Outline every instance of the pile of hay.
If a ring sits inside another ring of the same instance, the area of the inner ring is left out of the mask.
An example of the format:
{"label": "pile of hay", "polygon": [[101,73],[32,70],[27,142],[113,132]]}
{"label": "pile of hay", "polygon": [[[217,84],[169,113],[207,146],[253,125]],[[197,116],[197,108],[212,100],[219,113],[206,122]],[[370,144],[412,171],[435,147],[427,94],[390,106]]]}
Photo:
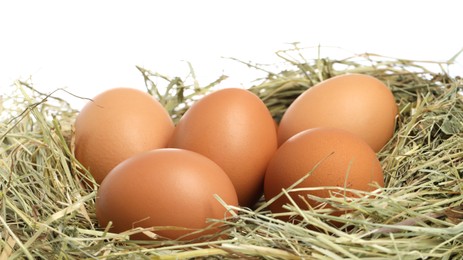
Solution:
{"label": "pile of hay", "polygon": [[[176,259],[189,258],[223,259],[238,258],[263,259],[337,259],[346,258],[391,259],[463,259],[463,99],[462,95],[463,81],[460,77],[450,77],[447,72],[449,63],[411,61],[366,54],[339,60],[324,58],[308,60],[304,57],[304,49],[295,48],[278,52],[286,68],[274,73],[262,65],[247,63],[251,70],[258,69],[268,74],[249,88],[263,100],[277,120],[298,95],[318,82],[336,75],[352,72],[369,74],[385,82],[394,93],[400,112],[395,134],[387,146],[378,154],[384,170],[386,186],[373,198],[367,194],[351,201],[334,197],[326,199],[314,198],[352,211],[340,217],[332,216],[320,209],[302,210],[295,205],[288,205],[288,209],[304,221],[295,225],[273,218],[271,213],[265,210],[265,202],[256,210],[232,207],[234,217],[227,220],[214,220],[222,223],[229,238],[210,242],[149,241],[138,243],[128,240],[128,235],[135,230],[122,234],[113,234],[99,228],[96,221],[94,207],[97,185],[92,189],[82,189],[79,179],[91,176],[73,157],[72,126],[77,112],[68,103],[52,94],[39,93],[29,82],[16,82],[13,92],[1,98],[0,131],[0,259],[37,259],[128,258]],[[163,103],[176,121],[194,101],[220,85],[225,76],[206,86],[177,77],[170,78],[139,67],[149,92]],[[339,229],[330,225],[327,220],[333,219],[345,225]],[[427,69],[428,65],[439,65],[441,72]],[[291,189],[284,192],[283,196],[291,193]]]}

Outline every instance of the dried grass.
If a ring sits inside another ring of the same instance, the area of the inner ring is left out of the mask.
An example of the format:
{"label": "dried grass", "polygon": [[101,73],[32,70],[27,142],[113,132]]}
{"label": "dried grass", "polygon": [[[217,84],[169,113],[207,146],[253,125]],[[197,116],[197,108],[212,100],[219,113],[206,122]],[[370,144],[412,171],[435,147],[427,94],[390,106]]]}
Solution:
{"label": "dried grass", "polygon": [[[463,80],[459,77],[450,77],[446,71],[451,62],[428,62],[398,59],[371,54],[356,55],[340,60],[321,58],[309,60],[304,57],[305,50],[294,44],[294,48],[278,52],[286,67],[276,73],[266,66],[242,61],[252,69],[263,71],[268,75],[249,88],[263,100],[277,120],[298,95],[318,82],[336,75],[351,72],[373,75],[386,83],[392,90],[401,109],[395,135],[378,155],[385,173],[386,187],[371,193],[358,192],[358,198],[348,200],[334,196],[326,199],[312,198],[351,211],[347,214],[337,217],[327,214],[326,209],[301,210],[296,204],[288,205],[289,215],[298,215],[303,220],[298,224],[281,221],[265,209],[265,202],[256,210],[224,205],[235,213],[229,220],[210,220],[222,223],[231,238],[210,242],[148,241],[137,243],[128,239],[130,232],[155,232],[151,230],[132,230],[122,234],[112,234],[97,226],[94,209],[97,184],[91,189],[82,189],[80,180],[90,176],[73,156],[72,137],[72,125],[77,112],[64,100],[39,92],[28,82],[16,82],[14,89],[8,96],[3,96],[0,114],[0,224],[0,259],[73,259],[92,258],[101,259],[126,258],[175,259],[198,258],[213,259],[234,258],[269,259],[463,259],[463,100],[462,96]],[[138,67],[144,78],[148,91],[164,104],[176,121],[192,103],[203,95],[218,87],[225,76],[206,86],[200,86],[194,76],[194,70],[186,79],[172,78]],[[343,226],[336,228],[327,223],[334,219]],[[280,196],[288,196],[296,189],[287,189]],[[427,69],[430,65],[437,65],[441,71]]]}

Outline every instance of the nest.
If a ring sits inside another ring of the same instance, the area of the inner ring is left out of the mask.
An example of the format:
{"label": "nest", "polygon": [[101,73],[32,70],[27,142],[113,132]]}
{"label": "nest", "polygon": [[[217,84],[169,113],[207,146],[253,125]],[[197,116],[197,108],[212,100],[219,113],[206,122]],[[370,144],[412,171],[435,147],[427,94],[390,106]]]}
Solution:
{"label": "nest", "polygon": [[[333,216],[320,209],[303,210],[295,204],[287,204],[288,211],[303,220],[299,223],[289,223],[275,218],[265,208],[265,202],[257,209],[226,206],[235,213],[231,219],[209,221],[221,223],[228,238],[206,242],[202,241],[148,241],[137,243],[129,240],[129,234],[141,230],[133,230],[120,234],[114,234],[98,227],[95,215],[96,184],[91,190],[82,188],[80,180],[91,176],[73,156],[72,125],[78,111],[54,93],[41,93],[28,81],[17,81],[9,94],[2,96],[0,110],[0,226],[0,259],[37,259],[128,258],[176,259],[191,258],[218,259],[242,258],[259,259],[391,259],[463,259],[463,101],[462,94],[463,80],[458,76],[449,76],[448,69],[452,62],[425,62],[392,58],[371,54],[356,55],[341,59],[319,58],[307,60],[302,49],[295,44],[294,48],[277,52],[282,61],[277,72],[271,71],[270,66],[248,62],[241,62],[265,75],[248,88],[262,99],[277,121],[295,98],[316,83],[337,75],[352,72],[371,75],[386,83],[393,92],[399,107],[399,115],[394,136],[378,154],[385,176],[385,187],[373,196],[367,193],[349,201],[334,196],[330,198],[312,198],[347,210],[345,215]],[[223,75],[210,84],[202,86],[197,82],[193,69],[188,77],[170,77],[138,67],[146,84],[147,92],[157,97],[176,122],[194,101],[217,88],[227,77]],[[334,219],[342,227],[334,227],[329,224]],[[285,197],[292,192],[289,188],[283,192]],[[438,70],[430,68],[437,65]]]}

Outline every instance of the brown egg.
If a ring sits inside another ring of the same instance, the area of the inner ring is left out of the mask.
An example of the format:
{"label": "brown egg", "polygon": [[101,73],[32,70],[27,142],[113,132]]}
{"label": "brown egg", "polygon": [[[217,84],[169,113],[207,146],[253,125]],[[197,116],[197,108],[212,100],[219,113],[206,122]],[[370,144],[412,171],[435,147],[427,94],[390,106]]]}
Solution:
{"label": "brown egg", "polygon": [[362,138],[377,152],[389,141],[393,134],[395,126],[395,119],[398,113],[398,109],[393,95],[389,88],[379,80],[371,76],[359,74],[346,74],[331,78],[320,83],[309,89],[296,98],[284,114],[281,120],[278,132],[278,141],[280,145],[286,140],[297,133],[307,129],[319,127],[331,127],[343,129],[358,135]]}
{"label": "brown egg", "polygon": [[234,185],[238,195],[240,206],[252,207],[262,195],[264,174],[268,161],[277,148],[277,141],[275,123],[269,111],[263,102],[254,94],[248,90],[235,88],[228,88],[213,92],[204,97],[192,106],[180,120],[176,127],[169,146],[191,150],[204,155],[216,162],[227,173]]}
{"label": "brown egg", "polygon": [[[331,128],[317,128],[303,131],[290,138],[280,146],[270,161],[265,175],[264,192],[266,200],[270,200],[308,174],[311,174],[296,187],[298,188],[337,187],[365,191],[371,191],[376,189],[376,185],[384,186],[382,169],[375,153],[367,143],[359,137],[344,130]],[[349,191],[344,194],[343,190],[326,189],[320,189],[291,192],[291,198],[303,209],[307,209],[306,203],[300,196],[307,200],[312,207],[319,205],[314,201],[306,198],[308,194],[323,198],[330,198],[330,192],[335,193],[339,196],[353,196]],[[283,195],[268,207],[274,213],[286,212],[282,207],[290,201]]]}
{"label": "brown egg", "polygon": [[[113,226],[111,232],[122,232],[137,227],[149,228],[153,227],[160,230],[154,232],[163,238],[174,239],[193,239],[211,233],[219,231],[218,227],[214,227],[206,231],[193,234],[189,233],[208,227],[212,223],[207,223],[207,219],[222,219],[228,215],[227,210],[213,195],[217,194],[226,204],[238,206],[237,196],[232,183],[223,170],[216,164],[206,157],[194,152],[180,149],[163,148],[136,155],[124,161],[112,170],[103,181],[98,192],[96,203],[96,213],[99,224],[103,229],[111,221]],[[148,237],[139,232],[130,238],[146,240]]]}
{"label": "brown egg", "polygon": [[95,179],[100,184],[109,171],[119,163],[135,154],[157,148],[166,147],[175,125],[167,112],[158,101],[148,94],[139,90],[127,88],[114,88],[98,95],[83,107],[76,119],[75,126],[75,156],[90,172]]}

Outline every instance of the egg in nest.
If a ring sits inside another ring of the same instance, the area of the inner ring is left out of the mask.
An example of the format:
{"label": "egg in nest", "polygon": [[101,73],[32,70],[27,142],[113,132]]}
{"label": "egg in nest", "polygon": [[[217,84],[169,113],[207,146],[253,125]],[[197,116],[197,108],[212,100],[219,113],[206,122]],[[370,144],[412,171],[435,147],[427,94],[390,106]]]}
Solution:
{"label": "egg in nest", "polygon": [[[370,192],[385,185],[382,168],[376,154],[364,140],[347,131],[333,128],[316,128],[303,131],[293,136],[280,146],[270,161],[265,175],[264,190],[265,197],[268,202],[281,193],[283,189],[298,188],[298,191],[291,191],[289,194],[296,204],[303,209],[308,209],[307,201],[310,206],[316,208],[321,204],[315,200],[309,199],[307,195],[323,198],[328,198],[332,196],[340,196],[346,198],[356,196],[354,190]],[[291,202],[286,196],[281,196],[268,206],[273,213],[287,212],[282,206]],[[332,214],[342,214],[341,210]]]}
{"label": "egg in nest", "polygon": [[75,157],[92,175],[97,183],[101,183],[110,170],[124,160],[136,154],[153,149],[166,147],[169,139],[174,129],[174,124],[168,113],[160,103],[149,94],[140,90],[129,88],[115,88],[102,92],[85,105],[78,115],[75,122]]}
{"label": "egg in nest", "polygon": [[393,135],[395,128],[395,121],[398,114],[398,108],[391,90],[382,82],[373,76],[352,73],[336,76],[323,81],[307,90],[295,99],[285,112],[280,122],[278,133],[279,146],[292,136],[304,130],[319,127],[329,127],[342,129],[357,135],[363,139],[377,152],[390,140]]}

